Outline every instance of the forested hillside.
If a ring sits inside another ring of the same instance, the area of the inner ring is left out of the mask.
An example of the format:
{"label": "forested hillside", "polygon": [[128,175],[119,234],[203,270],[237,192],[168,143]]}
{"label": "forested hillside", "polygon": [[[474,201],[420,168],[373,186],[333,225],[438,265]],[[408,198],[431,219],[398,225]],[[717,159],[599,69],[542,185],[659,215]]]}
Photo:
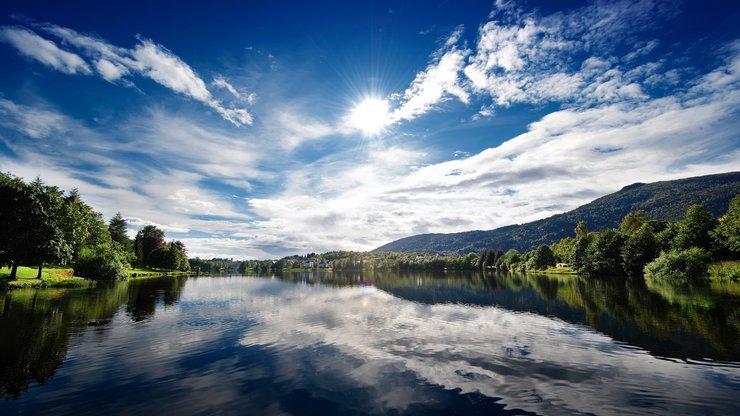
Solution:
{"label": "forested hillside", "polygon": [[514,249],[524,252],[532,250],[542,244],[549,244],[571,235],[579,220],[586,220],[590,230],[599,231],[607,227],[618,227],[621,221],[628,213],[640,210],[646,211],[653,220],[676,220],[681,218],[691,204],[703,204],[716,218],[725,212],[732,197],[740,193],[740,172],[727,173],[652,183],[636,183],[625,187],[617,192],[597,199],[590,203],[568,212],[525,224],[508,226],[486,231],[474,231],[446,234],[424,234],[407,237],[384,245],[374,250],[378,252],[411,252],[456,253],[479,252],[484,249]]}

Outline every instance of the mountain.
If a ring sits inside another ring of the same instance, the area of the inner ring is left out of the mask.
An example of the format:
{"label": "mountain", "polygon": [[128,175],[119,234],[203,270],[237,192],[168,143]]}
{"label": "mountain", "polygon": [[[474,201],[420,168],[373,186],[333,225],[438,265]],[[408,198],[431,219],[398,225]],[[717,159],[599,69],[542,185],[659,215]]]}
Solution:
{"label": "mountain", "polygon": [[512,225],[486,231],[473,231],[445,234],[424,234],[407,237],[384,245],[373,251],[380,252],[414,252],[459,253],[476,252],[486,249],[516,249],[522,252],[530,251],[540,245],[553,243],[565,237],[574,235],[574,229],[578,221],[587,220],[590,231],[599,231],[609,227],[618,227],[624,216],[633,211],[645,210],[653,220],[676,220],[682,218],[690,205],[698,203],[704,205],[716,217],[725,213],[731,199],[740,193],[740,171],[675,180],[651,183],[636,183],[625,187],[615,193],[604,196],[571,211],[521,225]]}

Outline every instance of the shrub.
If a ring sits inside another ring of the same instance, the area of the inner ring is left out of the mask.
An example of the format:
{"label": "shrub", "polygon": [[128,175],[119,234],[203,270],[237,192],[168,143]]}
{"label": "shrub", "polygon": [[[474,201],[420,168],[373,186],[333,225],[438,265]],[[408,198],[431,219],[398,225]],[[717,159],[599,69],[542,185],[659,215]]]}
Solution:
{"label": "shrub", "polygon": [[104,244],[100,244],[92,247],[85,247],[80,250],[77,261],[74,268],[74,275],[91,279],[105,280],[109,280],[127,277],[128,266],[124,260],[123,255],[109,246]]}
{"label": "shrub", "polygon": [[708,251],[695,247],[684,250],[672,250],[667,252],[663,252],[659,257],[646,265],[644,269],[644,274],[647,279],[659,282],[686,283],[695,283],[705,281],[707,276],[709,256]]}

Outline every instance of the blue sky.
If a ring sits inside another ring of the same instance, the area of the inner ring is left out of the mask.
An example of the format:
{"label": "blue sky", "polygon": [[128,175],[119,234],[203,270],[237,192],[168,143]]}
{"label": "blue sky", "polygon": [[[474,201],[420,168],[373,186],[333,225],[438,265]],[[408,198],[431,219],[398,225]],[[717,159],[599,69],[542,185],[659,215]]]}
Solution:
{"label": "blue sky", "polygon": [[114,5],[98,2],[3,1],[0,15],[0,169],[30,179],[38,175],[48,183],[80,190],[83,198],[108,218],[120,211],[129,222],[131,232],[153,223],[187,244],[191,256],[261,258],[338,249],[367,250],[411,234],[487,229],[541,218],[576,207],[629,184],[738,170],[740,166],[740,7],[736,1],[633,1],[509,2],[458,1],[288,2],[126,2]]}

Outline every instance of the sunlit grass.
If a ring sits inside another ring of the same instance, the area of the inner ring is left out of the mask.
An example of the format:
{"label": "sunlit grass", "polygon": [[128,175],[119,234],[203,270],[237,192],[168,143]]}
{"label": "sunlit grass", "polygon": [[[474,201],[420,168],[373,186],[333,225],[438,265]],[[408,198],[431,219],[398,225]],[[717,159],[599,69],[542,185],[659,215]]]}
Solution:
{"label": "sunlit grass", "polygon": [[129,277],[148,277],[171,276],[186,276],[191,274],[191,272],[175,271],[166,271],[143,267],[132,267],[129,271]]}
{"label": "sunlit grass", "polygon": [[41,279],[35,279],[38,273],[38,269],[34,267],[19,266],[17,270],[16,280],[9,280],[11,269],[6,267],[0,268],[0,284],[9,288],[59,287],[80,287],[89,285],[93,282],[83,278],[73,276],[73,269],[69,267],[49,265],[43,267]]}
{"label": "sunlit grass", "polygon": [[722,280],[740,282],[740,261],[725,261],[710,264],[708,271],[711,279],[714,281],[724,281]]}

